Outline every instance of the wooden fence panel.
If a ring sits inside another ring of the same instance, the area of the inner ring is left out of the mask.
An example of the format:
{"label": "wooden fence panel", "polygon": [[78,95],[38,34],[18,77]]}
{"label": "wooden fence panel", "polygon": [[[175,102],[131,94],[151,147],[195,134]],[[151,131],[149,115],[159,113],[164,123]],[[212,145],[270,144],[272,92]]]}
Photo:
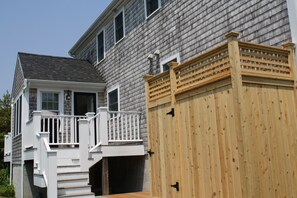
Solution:
{"label": "wooden fence panel", "polygon": [[[297,98],[297,80],[294,59],[293,46],[289,43],[285,49],[246,43],[237,41],[235,33],[229,33],[228,38],[228,43],[196,57],[180,65],[171,65],[170,71],[153,77],[146,77],[147,108],[149,135],[149,147],[155,153],[150,157],[151,167],[152,197],[170,198],[174,197],[183,198],[218,197],[227,198],[274,197],[297,197]],[[174,116],[166,114],[174,108]],[[178,190],[170,187],[178,182]]]}
{"label": "wooden fence panel", "polygon": [[176,136],[175,125],[172,116],[166,115],[171,109],[171,105],[168,103],[156,107],[149,110],[149,127],[151,132],[150,135],[150,151],[153,152],[150,157],[151,169],[151,180],[153,183],[152,193],[154,197],[171,197],[173,198],[178,196],[177,192],[171,185],[175,184],[178,179],[179,160],[176,158],[179,156],[177,147],[178,143],[178,139]]}

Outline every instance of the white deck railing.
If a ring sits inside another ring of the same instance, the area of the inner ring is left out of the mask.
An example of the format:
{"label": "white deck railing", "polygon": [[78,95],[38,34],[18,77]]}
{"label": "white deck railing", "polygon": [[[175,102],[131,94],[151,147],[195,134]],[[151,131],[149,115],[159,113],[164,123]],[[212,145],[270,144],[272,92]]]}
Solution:
{"label": "white deck railing", "polygon": [[127,112],[121,111],[117,112],[112,111],[108,112],[108,120],[107,118],[108,126],[108,141],[111,142],[129,142],[142,141],[140,137],[140,124],[139,126],[140,120],[140,113],[138,112]]}
{"label": "white deck railing", "polygon": [[4,146],[4,156],[6,156],[11,155],[12,149],[12,135],[11,133],[7,133],[9,134],[5,135]]}
{"label": "white deck railing", "polygon": [[62,145],[77,144],[79,143],[78,132],[78,120],[81,119],[86,119],[86,116],[63,115],[62,115],[42,115],[41,120],[41,132],[49,132],[49,144],[52,145]]}

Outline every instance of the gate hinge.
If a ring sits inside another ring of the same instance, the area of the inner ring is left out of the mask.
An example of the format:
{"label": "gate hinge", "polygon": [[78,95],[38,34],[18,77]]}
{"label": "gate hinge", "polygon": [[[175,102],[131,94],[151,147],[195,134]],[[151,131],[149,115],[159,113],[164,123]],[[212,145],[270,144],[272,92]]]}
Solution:
{"label": "gate hinge", "polygon": [[176,184],[171,185],[171,187],[176,189],[176,191],[179,191],[179,182],[174,183]]}
{"label": "gate hinge", "polygon": [[155,153],[150,149],[151,150],[148,150],[147,154],[148,153],[150,157]]}
{"label": "gate hinge", "polygon": [[167,113],[167,115],[171,115],[173,118],[175,115],[175,111],[173,107],[170,112]]}

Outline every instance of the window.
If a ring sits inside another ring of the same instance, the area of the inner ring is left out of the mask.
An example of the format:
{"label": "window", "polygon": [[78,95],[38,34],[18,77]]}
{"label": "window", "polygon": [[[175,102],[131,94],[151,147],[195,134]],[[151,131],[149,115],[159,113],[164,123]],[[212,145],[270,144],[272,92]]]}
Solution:
{"label": "window", "polygon": [[116,88],[108,92],[108,105],[109,111],[118,111],[120,110],[119,105],[119,88]]}
{"label": "window", "polygon": [[163,72],[164,72],[170,69],[169,64],[171,62],[175,62],[180,63],[180,58],[179,54],[175,54],[175,55],[169,57],[161,61],[160,67],[161,65],[160,71]]}
{"label": "window", "polygon": [[20,134],[22,130],[22,96],[20,96],[20,97],[16,102],[13,107],[14,113],[14,136],[16,136]]}
{"label": "window", "polygon": [[104,31],[101,31],[97,36],[97,63],[104,59],[105,57],[105,52],[104,37]]}
{"label": "window", "polygon": [[124,15],[124,12],[122,11],[115,17],[114,21],[115,37],[115,43],[117,43],[119,41],[124,37],[125,33]]}
{"label": "window", "polygon": [[148,17],[152,14],[157,10],[160,8],[160,0],[145,0],[145,7],[146,13],[146,17]]}
{"label": "window", "polygon": [[42,95],[42,102],[41,109],[43,110],[47,110],[55,112],[59,112],[59,95],[58,93],[48,92],[43,92]]}

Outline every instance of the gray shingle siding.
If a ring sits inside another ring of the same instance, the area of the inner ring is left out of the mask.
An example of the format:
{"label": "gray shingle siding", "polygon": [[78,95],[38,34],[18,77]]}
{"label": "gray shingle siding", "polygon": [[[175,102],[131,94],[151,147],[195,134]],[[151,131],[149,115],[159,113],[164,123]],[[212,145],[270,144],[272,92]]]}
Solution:
{"label": "gray shingle siding", "polygon": [[33,111],[36,111],[37,109],[37,89],[35,88],[30,88],[29,91],[29,118],[32,118],[33,116]]}
{"label": "gray shingle siding", "polygon": [[20,135],[18,136],[13,138],[12,145],[12,163],[15,164],[21,164],[22,147],[22,135]]}
{"label": "gray shingle siding", "polygon": [[17,61],[16,66],[14,77],[12,93],[12,97],[15,99],[22,90],[24,83],[24,77],[22,71],[22,69],[19,63],[19,61]]}
{"label": "gray shingle siding", "polygon": [[[216,0],[208,1],[203,0],[201,1],[185,1],[162,0],[162,8],[152,16],[145,20],[144,7],[144,1],[140,0],[130,0],[125,6],[126,37],[118,44],[114,46],[113,20],[105,22],[105,35],[106,53],[105,60],[95,67],[102,77],[107,83],[107,89],[116,84],[120,84],[120,96],[121,110],[137,110],[142,112],[141,126],[142,137],[147,147],[147,139],[145,119],[145,102],[144,83],[143,76],[149,72],[149,63],[147,59],[148,54],[152,53],[159,48],[161,53],[159,58],[163,59],[174,54],[179,53],[182,62],[208,49],[226,41],[224,35],[232,31],[236,31],[240,32],[240,39],[246,41],[279,46],[283,43],[291,40],[287,10],[286,0],[271,0],[253,1],[247,0],[237,1],[233,0],[227,1]],[[83,50],[78,53],[78,58],[87,59],[93,63],[96,59],[96,53],[91,53],[94,57],[90,56],[89,51],[96,51],[96,39],[94,38]],[[154,57],[154,62],[156,65],[156,60]]]}

